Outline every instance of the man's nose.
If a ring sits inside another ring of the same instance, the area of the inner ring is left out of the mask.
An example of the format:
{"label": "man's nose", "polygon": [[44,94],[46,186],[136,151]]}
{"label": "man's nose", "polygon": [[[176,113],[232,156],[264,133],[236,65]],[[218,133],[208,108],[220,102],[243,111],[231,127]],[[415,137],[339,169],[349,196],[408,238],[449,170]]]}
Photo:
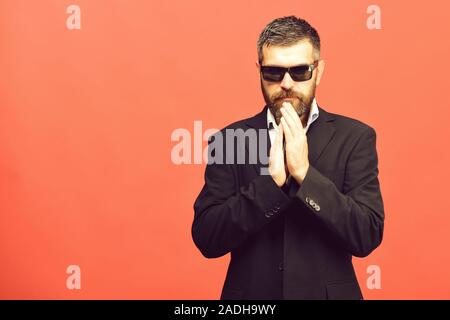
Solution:
{"label": "man's nose", "polygon": [[294,83],[294,82],[289,73],[287,71],[284,76],[280,85],[283,89],[288,90],[289,90],[293,87]]}

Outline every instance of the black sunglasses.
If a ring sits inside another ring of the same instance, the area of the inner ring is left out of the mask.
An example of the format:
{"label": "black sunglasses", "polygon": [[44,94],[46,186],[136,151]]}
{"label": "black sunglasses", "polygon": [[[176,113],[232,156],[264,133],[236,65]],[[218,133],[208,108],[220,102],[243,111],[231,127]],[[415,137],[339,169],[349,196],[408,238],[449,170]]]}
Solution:
{"label": "black sunglasses", "polygon": [[288,68],[276,66],[261,66],[260,69],[263,79],[267,81],[274,82],[278,82],[282,81],[286,72],[288,72],[292,79],[297,82],[310,80],[312,78],[313,70],[318,66],[318,61],[316,61],[312,64],[308,65],[301,65],[289,67]]}

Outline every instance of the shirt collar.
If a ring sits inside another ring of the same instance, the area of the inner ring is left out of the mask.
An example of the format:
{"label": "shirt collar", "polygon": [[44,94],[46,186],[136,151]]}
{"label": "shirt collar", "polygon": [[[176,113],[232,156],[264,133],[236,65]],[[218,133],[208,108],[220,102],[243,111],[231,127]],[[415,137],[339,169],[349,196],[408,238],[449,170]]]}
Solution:
{"label": "shirt collar", "polygon": [[[310,125],[317,119],[319,115],[319,111],[317,103],[315,98],[314,98],[312,103],[307,122],[306,129],[305,127],[306,133],[308,130]],[[268,107],[267,112],[267,126],[269,129],[273,128],[277,129],[278,127],[276,123],[275,119],[272,113]]]}

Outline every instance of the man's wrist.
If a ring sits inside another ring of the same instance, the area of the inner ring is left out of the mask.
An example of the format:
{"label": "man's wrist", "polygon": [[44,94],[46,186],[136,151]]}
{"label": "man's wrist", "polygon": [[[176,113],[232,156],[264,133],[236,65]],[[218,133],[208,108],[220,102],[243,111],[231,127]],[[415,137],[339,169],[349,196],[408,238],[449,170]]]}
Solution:
{"label": "man's wrist", "polygon": [[309,169],[309,164],[307,164],[306,168],[301,170],[293,175],[293,177],[297,182],[300,186],[302,184],[306,176]]}

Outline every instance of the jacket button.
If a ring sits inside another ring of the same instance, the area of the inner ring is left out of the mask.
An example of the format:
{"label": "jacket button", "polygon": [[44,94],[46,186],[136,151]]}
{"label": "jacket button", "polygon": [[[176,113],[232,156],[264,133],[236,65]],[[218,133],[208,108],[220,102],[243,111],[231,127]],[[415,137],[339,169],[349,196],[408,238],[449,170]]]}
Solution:
{"label": "jacket button", "polygon": [[281,271],[283,271],[283,262],[280,262],[278,266],[278,270]]}
{"label": "jacket button", "polygon": [[316,211],[320,211],[320,206],[318,205],[316,205],[315,208]]}

